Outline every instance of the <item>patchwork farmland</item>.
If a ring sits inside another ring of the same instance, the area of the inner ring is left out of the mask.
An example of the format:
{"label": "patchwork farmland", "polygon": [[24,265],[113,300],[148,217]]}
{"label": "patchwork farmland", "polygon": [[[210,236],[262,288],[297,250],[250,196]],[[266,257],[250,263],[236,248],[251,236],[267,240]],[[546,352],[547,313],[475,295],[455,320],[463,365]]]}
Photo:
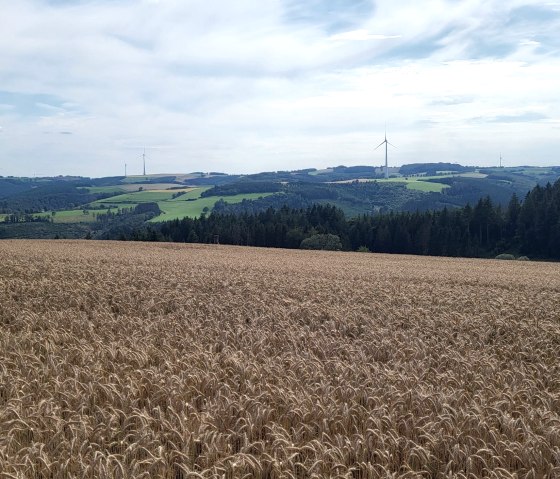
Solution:
{"label": "patchwork farmland", "polygon": [[144,477],[375,478],[435,477],[560,478],[560,264],[257,249],[208,245],[59,241],[1,241],[0,248],[0,477],[73,477],[136,478]]}
{"label": "patchwork farmland", "polygon": [[[109,212],[115,212],[134,209],[138,205],[144,203],[157,203],[161,210],[160,214],[149,221],[155,223],[188,217],[196,218],[204,213],[211,212],[216,202],[223,199],[232,205],[247,200],[253,200],[271,195],[272,193],[255,193],[241,194],[224,197],[220,196],[201,197],[202,193],[210,187],[190,187],[181,188],[171,184],[143,185],[139,188],[135,183],[112,187],[92,187],[87,189],[93,192],[110,194],[112,195],[75,209],[40,213],[36,213],[32,216],[49,218],[55,223],[90,223]],[[4,220],[4,215],[0,215],[0,221]]]}

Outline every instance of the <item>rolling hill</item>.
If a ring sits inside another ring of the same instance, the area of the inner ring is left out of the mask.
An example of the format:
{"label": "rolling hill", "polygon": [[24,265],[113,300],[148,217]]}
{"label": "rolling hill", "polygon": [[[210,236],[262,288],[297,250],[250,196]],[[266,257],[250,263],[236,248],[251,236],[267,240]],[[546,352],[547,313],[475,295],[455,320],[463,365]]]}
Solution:
{"label": "rolling hill", "polygon": [[[65,229],[60,225],[86,225],[94,235],[112,223],[134,224],[147,221],[154,223],[187,217],[193,218],[216,211],[223,213],[253,213],[287,205],[293,208],[305,208],[313,204],[331,204],[341,209],[348,217],[393,211],[420,211],[459,207],[475,203],[482,197],[489,196],[494,203],[506,205],[514,193],[521,199],[536,185],[555,181],[560,175],[560,167],[543,167],[477,168],[448,163],[425,163],[406,165],[390,169],[390,178],[385,180],[383,169],[369,166],[338,166],[324,169],[266,172],[247,175],[228,175],[220,172],[95,178],[66,177],[46,178],[0,178],[0,237],[20,237],[25,229],[21,222],[29,225],[26,235],[33,237],[33,228],[39,237],[49,236],[49,225],[58,224],[57,234]],[[160,213],[141,216],[134,212],[138,204],[155,204]],[[45,223],[39,227],[34,223]]]}

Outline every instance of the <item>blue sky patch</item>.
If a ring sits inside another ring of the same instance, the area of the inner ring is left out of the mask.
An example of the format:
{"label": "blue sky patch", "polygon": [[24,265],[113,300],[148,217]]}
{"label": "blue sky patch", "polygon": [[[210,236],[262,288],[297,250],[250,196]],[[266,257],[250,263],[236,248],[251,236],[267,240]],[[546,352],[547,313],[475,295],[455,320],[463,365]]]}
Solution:
{"label": "blue sky patch", "polygon": [[407,42],[382,54],[375,57],[374,63],[382,63],[386,61],[399,60],[416,60],[430,57],[434,53],[444,48],[444,39],[454,30],[450,29],[446,29],[446,30],[425,38],[419,41],[416,40]]}
{"label": "blue sky patch", "polygon": [[469,53],[469,58],[474,59],[503,58],[515,52],[515,50],[520,46],[516,43],[511,43],[494,41],[490,41],[486,39],[480,39],[473,42],[468,49]]}
{"label": "blue sky patch", "polygon": [[510,12],[508,20],[506,24],[507,27],[517,27],[523,24],[535,24],[540,25],[553,22],[560,18],[560,10],[549,8],[542,6],[522,6]]}
{"label": "blue sky patch", "polygon": [[45,94],[32,94],[4,91],[0,91],[0,103],[3,107],[2,109],[21,116],[28,117],[40,117],[58,115],[56,114],[71,112],[78,112],[75,106],[53,95]]}
{"label": "blue sky patch", "polygon": [[549,119],[549,117],[541,113],[535,112],[525,112],[520,114],[504,115],[500,115],[492,117],[481,117],[473,118],[472,121],[474,123],[504,123],[508,124],[513,123],[529,123]]}
{"label": "blue sky patch", "polygon": [[344,0],[308,0],[303,2],[297,1],[290,1],[286,2],[286,14],[285,18],[286,22],[290,24],[299,23],[308,24],[322,27],[329,34],[334,34],[353,29],[359,25],[367,18],[372,16],[376,7],[373,2],[368,0],[356,0],[352,1]]}

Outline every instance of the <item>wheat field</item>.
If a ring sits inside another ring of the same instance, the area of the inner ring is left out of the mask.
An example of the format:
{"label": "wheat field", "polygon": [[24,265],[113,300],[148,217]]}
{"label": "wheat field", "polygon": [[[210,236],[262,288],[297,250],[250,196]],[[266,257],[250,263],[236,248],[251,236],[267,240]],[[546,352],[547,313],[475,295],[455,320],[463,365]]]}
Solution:
{"label": "wheat field", "polygon": [[560,478],[560,264],[258,249],[220,246],[73,241],[0,241],[0,477],[5,478],[436,478]]}

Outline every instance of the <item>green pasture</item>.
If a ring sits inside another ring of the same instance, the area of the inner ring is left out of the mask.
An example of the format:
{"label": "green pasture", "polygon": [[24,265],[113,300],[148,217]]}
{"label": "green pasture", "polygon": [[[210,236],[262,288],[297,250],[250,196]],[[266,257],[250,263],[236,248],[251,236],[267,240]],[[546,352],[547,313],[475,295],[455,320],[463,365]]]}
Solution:
{"label": "green pasture", "polygon": [[197,189],[195,190],[187,188],[183,189],[171,190],[152,190],[131,192],[122,194],[99,200],[91,203],[92,205],[111,204],[117,205],[120,204],[134,204],[152,202],[158,202],[171,200],[173,199],[173,195],[183,191],[187,194],[191,193],[192,191],[196,191],[196,196],[197,198],[204,189]]}
{"label": "green pasture", "polygon": [[[444,189],[449,187],[449,185],[434,182],[424,181],[417,179],[394,179],[397,182],[404,182],[407,189],[415,190],[425,192],[435,192],[439,193]],[[391,182],[393,179],[381,180],[384,181]]]}
{"label": "green pasture", "polygon": [[189,217],[194,218],[199,217],[207,207],[210,212],[214,205],[218,200],[222,199],[227,202],[232,204],[239,203],[245,199],[252,200],[271,195],[275,193],[260,193],[242,194],[231,196],[215,196],[200,198],[189,201],[188,194],[179,197],[174,200],[158,202],[158,204],[163,213],[149,221],[160,222]]}
{"label": "green pasture", "polygon": [[52,216],[52,212],[48,212],[36,215],[38,216],[47,217],[51,217],[54,223],[87,223],[95,221],[96,217],[91,210],[84,210],[88,212],[86,215],[83,210],[65,210],[63,211],[56,211],[54,216]]}
{"label": "green pasture", "polygon": [[[105,215],[109,211],[115,212],[119,208],[114,207],[101,210],[83,209],[56,211],[54,217],[50,211],[33,215],[36,217],[45,217],[52,218],[53,223],[90,223],[96,221],[97,216]],[[127,208],[134,206],[132,205],[126,205]]]}
{"label": "green pasture", "polygon": [[[220,198],[230,203],[238,203],[246,199],[250,200],[269,195],[274,193],[265,193],[243,194],[223,197],[219,196],[215,196],[202,198],[200,194],[212,187],[189,188],[169,190],[135,191],[136,192],[125,193],[93,202],[91,205],[99,207],[101,205],[112,208],[127,207],[134,207],[138,204],[150,202],[156,202],[163,213],[150,221],[155,222],[159,222],[188,217],[197,218],[204,212],[205,208],[211,211],[214,205]],[[172,197],[179,192],[185,193],[174,198]]]}
{"label": "green pasture", "polygon": [[463,173],[456,176],[459,176],[465,178],[469,178],[482,179],[487,177],[488,175],[483,173],[475,172],[470,172],[468,173]]}
{"label": "green pasture", "polygon": [[127,208],[125,209],[135,208],[139,203],[115,203],[107,202],[99,204],[94,204],[88,205],[94,207],[90,210],[97,212],[95,213],[104,212],[107,210],[115,210],[122,209]]}
{"label": "green pasture", "polygon": [[[88,215],[84,214],[82,210],[68,210],[64,211],[56,211],[54,216],[52,216],[52,212],[48,212],[36,213],[32,214],[32,218],[52,218],[54,223],[83,223],[95,221],[95,217],[91,213]],[[0,215],[0,222],[3,222],[8,215]]]}
{"label": "green pasture", "polygon": [[208,187],[193,188],[189,190],[185,190],[185,194],[184,194],[168,201],[172,202],[177,202],[186,201],[188,200],[200,198],[201,194],[211,188],[210,186],[206,186]]}
{"label": "green pasture", "polygon": [[[404,183],[407,189],[416,190],[424,192],[440,192],[444,189],[449,187],[449,185],[428,181],[428,179],[440,179],[448,176],[431,176],[429,177],[401,177],[385,179],[362,179],[357,181],[364,182],[395,183]],[[348,180],[340,183],[350,183],[356,180]]]}
{"label": "green pasture", "polygon": [[331,173],[335,170],[332,168],[326,168],[324,169],[319,169],[308,173],[310,174],[308,175],[315,176],[323,174]]}

